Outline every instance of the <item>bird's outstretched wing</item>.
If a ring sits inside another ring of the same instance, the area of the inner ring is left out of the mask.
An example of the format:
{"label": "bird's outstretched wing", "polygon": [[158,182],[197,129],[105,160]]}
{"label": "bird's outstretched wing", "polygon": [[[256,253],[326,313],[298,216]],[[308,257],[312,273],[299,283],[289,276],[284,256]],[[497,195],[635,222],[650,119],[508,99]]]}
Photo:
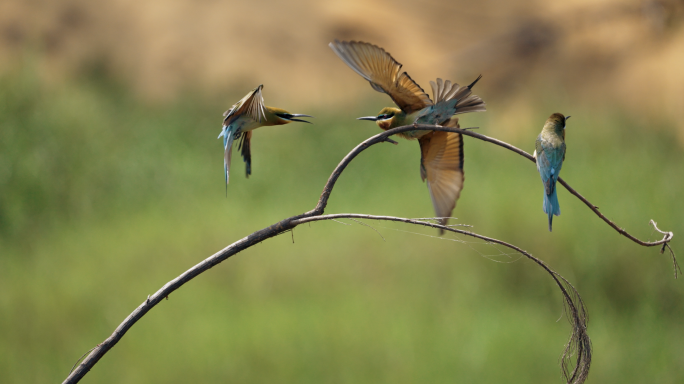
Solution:
{"label": "bird's outstretched wing", "polygon": [[[462,190],[464,181],[463,164],[463,142],[461,134],[452,132],[433,131],[419,138],[421,150],[421,176],[424,181],[426,180],[433,204],[436,216],[443,218],[450,217]],[[453,118],[445,125],[458,127],[458,118]],[[443,225],[447,224],[447,219],[439,220]]]}
{"label": "bird's outstretched wing", "polygon": [[259,85],[258,87],[251,91],[223,114],[225,116],[224,125],[228,125],[232,117],[237,117],[245,114],[250,116],[254,121],[261,122],[262,117],[265,121],[265,110],[262,92],[263,85]]}
{"label": "bird's outstretched wing", "polygon": [[352,69],[367,80],[376,91],[388,94],[401,110],[408,114],[422,109],[433,104],[433,102],[420,86],[413,81],[406,72],[400,72],[402,65],[393,59],[391,55],[378,46],[363,42],[341,42],[336,40],[329,45],[336,54]]}

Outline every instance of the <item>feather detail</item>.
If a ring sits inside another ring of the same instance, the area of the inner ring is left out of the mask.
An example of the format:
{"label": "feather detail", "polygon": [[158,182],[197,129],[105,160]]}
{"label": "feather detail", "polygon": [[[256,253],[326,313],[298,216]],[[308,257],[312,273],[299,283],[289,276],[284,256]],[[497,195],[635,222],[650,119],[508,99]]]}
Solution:
{"label": "feather detail", "polygon": [[241,154],[245,163],[246,171],[246,177],[248,178],[251,174],[251,147],[250,145],[251,141],[252,131],[248,131],[241,134],[241,139],[237,150],[241,150]]}
{"label": "feather detail", "polygon": [[546,125],[538,137],[535,143],[535,155],[537,168],[540,174],[544,187],[543,210],[548,216],[549,231],[552,231],[552,220],[554,215],[560,216],[560,209],[557,194],[556,184],[562,167],[565,154],[565,144],[561,137],[552,130],[547,130]]}
{"label": "feather detail", "polygon": [[232,148],[232,144],[234,139],[233,131],[227,127],[224,127],[224,131],[222,133],[224,140],[224,169],[225,173],[226,185],[228,185],[229,181],[229,175],[231,163]]}
{"label": "feather detail", "polygon": [[371,83],[372,89],[388,94],[401,110],[408,114],[418,111],[433,104],[429,97],[419,85],[405,72],[400,72],[402,65],[395,60],[391,55],[379,47],[368,43],[352,41],[347,43],[336,40],[328,45],[351,69]]}
{"label": "feather detail", "polygon": [[437,83],[431,82],[433,89],[433,96],[435,100],[435,104],[455,100],[452,108],[456,111],[452,114],[459,114],[469,112],[486,111],[485,103],[479,96],[472,94],[472,88],[477,81],[481,78],[481,76],[468,86],[463,87],[456,83],[451,83],[448,79],[445,83],[439,78],[437,79]]}
{"label": "feather detail", "polygon": [[434,82],[430,82],[435,100],[435,104],[428,108],[423,109],[416,120],[418,123],[429,124],[444,125],[452,116],[468,112],[486,111],[485,104],[478,96],[472,94],[471,88],[477,81],[466,87],[462,87],[456,83],[452,84],[449,80],[445,81],[439,78]]}
{"label": "feather detail", "polygon": [[461,134],[452,132],[433,131],[419,138],[421,150],[421,177],[427,184],[433,204],[436,216],[441,218],[440,223],[445,225],[450,217],[462,190],[464,181],[463,162],[463,142]]}
{"label": "feather detail", "polygon": [[225,118],[224,121],[224,125],[228,126],[235,119],[243,115],[248,115],[255,121],[260,123],[262,118],[266,120],[265,108],[262,93],[263,84],[258,86],[258,87],[251,91],[224,113]]}
{"label": "feather detail", "polygon": [[554,188],[553,192],[549,195],[544,194],[543,205],[543,210],[548,216],[549,231],[552,232],[552,222],[553,216],[560,216],[560,209],[558,200],[557,195],[557,190]]}

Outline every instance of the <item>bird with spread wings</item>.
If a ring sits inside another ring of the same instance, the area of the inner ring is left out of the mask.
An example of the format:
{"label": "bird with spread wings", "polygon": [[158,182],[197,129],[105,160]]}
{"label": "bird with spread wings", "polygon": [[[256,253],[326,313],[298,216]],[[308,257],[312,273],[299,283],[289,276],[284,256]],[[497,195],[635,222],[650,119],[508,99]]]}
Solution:
{"label": "bird with spread wings", "polygon": [[292,114],[282,109],[265,106],[262,94],[263,85],[259,85],[225,112],[222,129],[218,138],[224,137],[224,167],[226,186],[228,183],[231,163],[232,147],[234,140],[240,140],[238,149],[241,153],[246,166],[246,176],[251,175],[251,146],[252,130],[264,126],[284,125],[293,122],[300,122],[311,123],[296,117],[313,117],[305,114]]}
{"label": "bird with spread wings", "polygon": [[[378,115],[358,118],[373,121],[383,130],[414,124],[430,124],[460,128],[456,115],[469,112],[486,111],[485,102],[471,92],[472,88],[479,80],[481,76],[465,87],[438,78],[436,82],[430,81],[435,101],[433,102],[425,92],[405,71],[401,71],[402,65],[383,49],[372,44],[354,41],[342,42],[336,40],[328,45],[351,69],[368,81],[374,90],[388,95],[399,108],[387,107],[382,109]],[[463,164],[464,160],[462,134],[453,132],[411,130],[398,135],[408,139],[418,139],[421,150],[420,175],[423,181],[427,180],[427,184],[435,212],[441,224],[446,225],[460,195],[464,180]]]}

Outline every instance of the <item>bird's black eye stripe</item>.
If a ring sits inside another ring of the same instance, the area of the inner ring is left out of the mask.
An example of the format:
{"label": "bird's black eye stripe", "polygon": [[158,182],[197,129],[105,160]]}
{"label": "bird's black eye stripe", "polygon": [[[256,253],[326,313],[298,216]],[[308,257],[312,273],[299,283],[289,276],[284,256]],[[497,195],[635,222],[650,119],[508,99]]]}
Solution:
{"label": "bird's black eye stripe", "polygon": [[387,119],[391,117],[391,115],[387,114],[382,114],[377,117],[378,120],[383,120]]}
{"label": "bird's black eye stripe", "polygon": [[280,117],[285,119],[289,119],[293,118],[293,115],[288,113],[277,113],[276,115]]}

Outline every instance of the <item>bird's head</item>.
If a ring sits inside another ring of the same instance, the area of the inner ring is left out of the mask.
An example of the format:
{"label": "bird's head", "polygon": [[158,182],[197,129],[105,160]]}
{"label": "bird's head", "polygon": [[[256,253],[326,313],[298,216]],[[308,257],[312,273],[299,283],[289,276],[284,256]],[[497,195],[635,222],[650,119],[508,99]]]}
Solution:
{"label": "bird's head", "polygon": [[375,121],[378,126],[382,129],[387,130],[394,127],[399,126],[398,118],[396,118],[404,113],[400,109],[391,107],[383,108],[377,116],[360,117],[358,120],[366,120]]}
{"label": "bird's head", "polygon": [[565,117],[562,113],[553,113],[547,120],[546,124],[551,126],[555,131],[564,135],[564,130],[566,125],[566,121],[572,116]]}
{"label": "bird's head", "polygon": [[[302,117],[313,117],[313,116],[302,114],[292,114],[285,110],[279,108],[267,107],[268,113],[274,119],[272,125],[278,125],[287,124],[291,122],[298,122],[311,123],[311,122],[297,118]],[[267,121],[270,120],[267,115]]]}

